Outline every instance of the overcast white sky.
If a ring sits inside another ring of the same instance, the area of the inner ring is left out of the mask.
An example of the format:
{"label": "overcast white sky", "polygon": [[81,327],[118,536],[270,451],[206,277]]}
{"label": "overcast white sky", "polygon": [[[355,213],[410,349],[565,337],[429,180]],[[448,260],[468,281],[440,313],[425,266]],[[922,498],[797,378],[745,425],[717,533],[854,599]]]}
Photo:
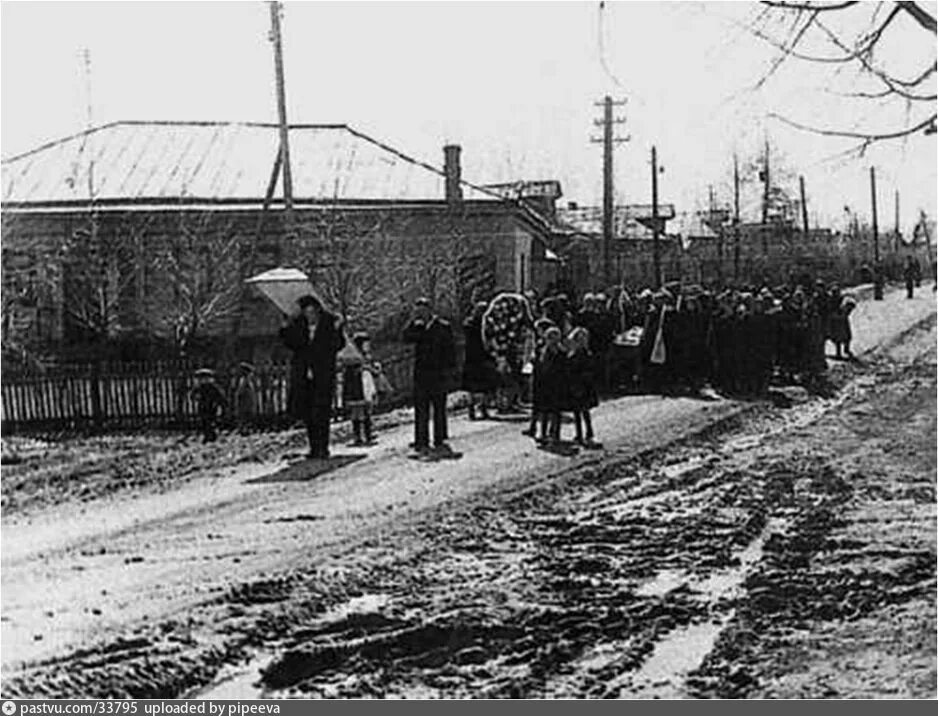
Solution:
{"label": "overcast white sky", "polygon": [[[859,122],[890,131],[905,122],[904,106],[846,102],[828,93],[833,81],[842,90],[877,88],[856,84],[846,69],[833,76],[828,67],[789,62],[760,90],[751,89],[775,56],[773,49],[732,23],[752,16],[756,6],[742,2],[607,2],[602,43],[610,77],[600,63],[599,2],[526,2],[286,2],[284,10],[284,38],[289,120],[303,123],[345,122],[412,155],[441,165],[443,143],[462,144],[465,178],[480,183],[526,179],[560,179],[567,200],[593,205],[601,202],[601,150],[588,141],[601,110],[593,104],[607,94],[630,101],[617,111],[628,120],[618,128],[632,140],[616,150],[617,202],[650,202],[649,151],[654,143],[665,171],[660,181],[660,198],[687,210],[705,205],[709,183],[716,186],[719,200],[730,201],[732,154],[757,152],[766,131],[792,174],[791,190],[800,171],[806,179],[812,216],[825,225],[839,222],[846,204],[869,216],[868,167],[877,165],[882,227],[892,228],[894,190],[902,192],[903,224],[908,230],[921,208],[936,214],[936,137],[922,135],[873,147],[862,160],[830,160],[855,142],[807,135],[766,119],[772,111],[802,122],[849,129]],[[276,120],[267,4],[252,0],[243,2],[3,2],[0,33],[2,152],[4,158],[84,128],[86,102],[78,49],[91,49],[94,123],[123,119]],[[913,74],[934,59],[934,39],[901,16],[891,29],[880,59]],[[867,22],[869,6],[837,20],[847,30]],[[743,204],[756,207],[755,193],[750,191]],[[912,119],[927,116],[928,107],[918,107]],[[805,47],[824,50],[819,37]],[[934,14],[935,3],[923,3]]]}

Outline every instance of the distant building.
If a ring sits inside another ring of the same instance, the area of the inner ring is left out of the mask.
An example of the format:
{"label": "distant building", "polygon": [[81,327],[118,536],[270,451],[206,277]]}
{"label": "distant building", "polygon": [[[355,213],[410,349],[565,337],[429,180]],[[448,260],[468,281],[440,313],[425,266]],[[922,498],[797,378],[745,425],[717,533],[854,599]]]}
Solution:
{"label": "distant building", "polygon": [[[804,276],[847,284],[859,281],[863,266],[870,267],[875,263],[876,250],[871,229],[854,225],[846,234],[822,228],[811,229],[806,233],[792,222],[743,223],[736,229],[729,220],[715,226],[706,223],[707,212],[702,212],[697,230],[685,236],[685,267],[688,277],[697,282],[709,282],[737,280],[744,283],[764,283],[778,285],[794,277]],[[924,245],[912,246],[890,232],[879,235],[879,257],[885,269],[893,279],[898,275],[906,254],[927,256]]]}
{"label": "distant building", "polygon": [[[567,208],[557,210],[557,222],[565,231],[555,233],[556,252],[565,260],[565,279],[579,291],[608,289],[604,284],[603,223],[602,209],[598,207],[580,207],[569,204]],[[654,285],[654,233],[652,227],[652,205],[636,205],[616,206],[613,216],[613,239],[610,246],[611,273],[614,283],[636,289]],[[665,232],[667,222],[675,218],[675,207],[671,204],[660,204],[658,213],[662,226],[658,244],[663,282],[680,278],[682,247],[678,238]]]}

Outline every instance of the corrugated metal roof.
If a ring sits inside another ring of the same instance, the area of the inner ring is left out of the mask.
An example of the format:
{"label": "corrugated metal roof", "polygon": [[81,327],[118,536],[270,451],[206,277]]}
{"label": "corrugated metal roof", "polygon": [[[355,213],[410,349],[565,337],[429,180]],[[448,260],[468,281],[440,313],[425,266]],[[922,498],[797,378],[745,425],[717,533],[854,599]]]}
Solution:
{"label": "corrugated metal roof", "polygon": [[[176,199],[180,197],[219,200],[259,200],[265,196],[279,144],[277,124],[178,122],[117,122],[41,146],[35,150],[2,161],[3,200],[10,202],[89,201],[89,169],[93,179],[94,198],[104,200]],[[440,169],[414,159],[345,125],[292,125],[289,134],[294,199],[419,200],[443,200],[444,176]],[[463,194],[466,199],[498,199],[494,194],[463,181]],[[281,185],[274,196],[283,196]]]}

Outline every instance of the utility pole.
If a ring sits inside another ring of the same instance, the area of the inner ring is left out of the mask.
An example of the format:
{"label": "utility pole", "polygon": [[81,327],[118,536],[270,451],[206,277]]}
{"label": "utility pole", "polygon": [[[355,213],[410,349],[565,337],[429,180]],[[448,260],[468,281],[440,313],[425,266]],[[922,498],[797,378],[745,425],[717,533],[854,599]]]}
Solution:
{"label": "utility pole", "polygon": [[764,151],[764,157],[763,176],[764,182],[762,204],[762,224],[760,228],[763,257],[767,265],[769,252],[768,243],[769,236],[768,217],[770,190],[770,174],[769,143],[766,137]]}
{"label": "utility pole", "polygon": [[660,244],[659,240],[660,232],[660,224],[658,206],[658,185],[657,178],[658,172],[656,146],[653,146],[651,151],[652,171],[652,213],[653,235],[653,258],[655,285],[656,289],[660,288],[662,283],[660,257]]}
{"label": "utility pole", "polygon": [[874,258],[874,300],[883,300],[882,271],[880,265],[878,234],[878,224],[877,203],[875,173],[875,168],[870,166],[871,197],[872,211],[872,223]]}
{"label": "utility pole", "polygon": [[[84,140],[84,145],[87,149],[87,145],[91,140],[91,131],[93,127],[92,75],[91,56],[90,49],[84,48],[81,52],[85,84],[86,114],[86,129],[87,133]],[[93,153],[88,147],[88,153],[89,159],[88,164],[87,179],[89,196],[89,200],[93,206],[94,198],[94,168]]]}
{"label": "utility pole", "polygon": [[895,227],[894,248],[894,252],[898,255],[901,244],[900,219],[900,198],[899,191],[895,190]]}
{"label": "utility pole", "polygon": [[804,176],[799,176],[801,207],[804,234],[807,239],[809,231],[808,215],[806,199],[805,185]]}
{"label": "utility pole", "polygon": [[770,172],[769,143],[766,138],[764,150],[764,162],[763,175],[764,183],[762,207],[762,224],[765,225],[768,223],[768,214],[770,187]]}
{"label": "utility pole", "polygon": [[708,205],[709,227],[712,231],[716,231],[717,251],[717,280],[718,284],[722,285],[723,279],[723,257],[724,253],[723,240],[723,225],[721,224],[718,231],[714,228],[715,224],[715,197],[712,183],[708,188],[708,196],[709,200]]}
{"label": "utility pole", "polygon": [[614,282],[612,277],[611,249],[614,231],[614,188],[613,165],[613,150],[615,144],[628,141],[629,137],[620,138],[614,136],[614,125],[624,123],[625,118],[613,118],[613,107],[624,105],[625,101],[613,101],[610,96],[606,96],[603,102],[595,104],[604,108],[604,115],[602,120],[594,120],[594,125],[603,127],[603,135],[602,139],[590,137],[592,143],[603,143],[603,237],[602,252],[604,288],[612,286]]}
{"label": "utility pole", "polygon": [[276,77],[276,89],[279,124],[281,164],[282,165],[286,226],[288,232],[292,232],[294,228],[292,178],[289,151],[288,123],[287,119],[285,89],[284,69],[282,53],[281,12],[281,3],[274,1],[269,3],[271,26],[270,39],[273,45]]}
{"label": "utility pole", "polygon": [[734,232],[734,281],[738,282],[739,278],[740,246],[740,182],[738,162],[738,157],[734,153],[734,216],[733,220]]}

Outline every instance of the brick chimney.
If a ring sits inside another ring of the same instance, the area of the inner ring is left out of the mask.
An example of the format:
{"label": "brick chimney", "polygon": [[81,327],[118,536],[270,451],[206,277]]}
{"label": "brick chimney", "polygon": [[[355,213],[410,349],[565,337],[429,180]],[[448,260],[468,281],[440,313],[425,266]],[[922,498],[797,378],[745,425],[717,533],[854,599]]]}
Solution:
{"label": "brick chimney", "polygon": [[460,153],[462,148],[458,145],[445,145],[444,150],[445,197],[451,208],[459,205],[462,201]]}

